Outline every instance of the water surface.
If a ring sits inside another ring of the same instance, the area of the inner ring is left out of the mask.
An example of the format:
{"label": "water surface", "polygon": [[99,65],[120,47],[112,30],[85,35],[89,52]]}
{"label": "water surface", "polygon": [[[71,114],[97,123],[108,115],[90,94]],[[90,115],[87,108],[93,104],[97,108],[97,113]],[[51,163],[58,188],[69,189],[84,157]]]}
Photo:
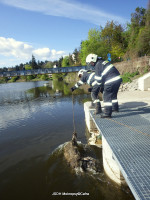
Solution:
{"label": "water surface", "polygon": [[[53,151],[60,145],[71,139],[73,131],[72,97],[70,91],[70,86],[61,82],[57,83],[51,83],[49,88],[44,86],[45,82],[26,82],[24,83],[17,83],[1,84],[0,87],[0,200],[7,200],[13,199],[18,200],[39,200],[62,199],[92,199],[96,200],[100,199],[117,200],[115,199],[121,200],[134,199],[129,191],[122,189],[110,182],[110,181],[105,175],[103,171],[97,176],[84,175],[79,177],[72,173],[70,169],[64,160],[62,151],[57,150],[52,154]],[[79,91],[79,94],[74,95],[74,105],[76,130],[78,134],[78,140],[83,143],[87,142],[85,135],[87,131],[85,124],[83,105],[84,100],[90,98],[89,94],[81,94],[84,91]],[[89,195],[81,196],[62,195],[63,192],[73,193],[84,192],[89,193]],[[96,149],[92,146],[91,151],[96,151],[99,155],[99,159],[102,160],[101,153],[101,149]]]}

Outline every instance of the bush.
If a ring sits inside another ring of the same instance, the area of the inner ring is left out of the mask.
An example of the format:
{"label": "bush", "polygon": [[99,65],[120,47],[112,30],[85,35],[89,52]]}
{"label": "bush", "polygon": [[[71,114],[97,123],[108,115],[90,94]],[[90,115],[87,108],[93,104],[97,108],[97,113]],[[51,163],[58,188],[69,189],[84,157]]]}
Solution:
{"label": "bush", "polygon": [[122,82],[124,83],[131,82],[131,79],[129,77],[122,75],[124,76],[120,76],[122,77]]}
{"label": "bush", "polygon": [[130,77],[135,77],[133,76],[139,75],[139,72],[137,71],[132,73],[131,72]]}
{"label": "bush", "polygon": [[31,75],[27,76],[27,79],[25,80],[30,81],[35,78],[34,77],[33,75]]}
{"label": "bush", "polygon": [[52,76],[53,80],[57,80],[62,81],[64,78],[64,73],[60,73],[56,74],[52,74]]}
{"label": "bush", "polygon": [[139,73],[137,70],[136,72],[130,73],[129,72],[124,74],[121,76],[123,81],[123,83],[132,82],[131,78],[135,77],[135,76],[139,75]]}
{"label": "bush", "polygon": [[150,70],[150,66],[146,66],[144,70],[144,73],[148,73]]}
{"label": "bush", "polygon": [[17,76],[13,77],[9,80],[9,83],[13,82],[17,82],[15,81],[19,79],[19,77]]}
{"label": "bush", "polygon": [[43,74],[42,76],[41,74],[41,79],[44,80],[49,80],[49,78],[47,74]]}
{"label": "bush", "polygon": [[4,78],[0,78],[0,83],[7,83],[8,79],[9,81],[8,77],[2,77]]}

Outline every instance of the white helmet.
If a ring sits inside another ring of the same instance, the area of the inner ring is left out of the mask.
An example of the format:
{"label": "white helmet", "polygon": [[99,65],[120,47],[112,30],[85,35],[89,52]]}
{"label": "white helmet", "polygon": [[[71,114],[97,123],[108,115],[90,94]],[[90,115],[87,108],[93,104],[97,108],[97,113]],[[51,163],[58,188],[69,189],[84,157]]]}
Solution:
{"label": "white helmet", "polygon": [[87,72],[87,70],[82,69],[78,72],[78,76],[79,78],[82,74],[83,75],[84,72]]}
{"label": "white helmet", "polygon": [[98,56],[95,54],[90,54],[86,57],[86,61],[87,65],[91,63],[92,62],[94,62],[94,64],[97,60]]}

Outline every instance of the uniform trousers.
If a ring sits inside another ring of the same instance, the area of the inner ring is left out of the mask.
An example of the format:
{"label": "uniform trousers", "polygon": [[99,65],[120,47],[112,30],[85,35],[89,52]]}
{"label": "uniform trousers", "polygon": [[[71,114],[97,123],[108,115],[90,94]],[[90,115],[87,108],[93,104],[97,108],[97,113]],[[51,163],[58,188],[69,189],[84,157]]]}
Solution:
{"label": "uniform trousers", "polygon": [[122,81],[122,79],[119,79],[119,80],[106,84],[104,84],[103,100],[104,104],[104,113],[109,116],[111,116],[112,112],[112,108],[114,111],[118,111],[119,107],[118,106],[117,94],[121,83]]}

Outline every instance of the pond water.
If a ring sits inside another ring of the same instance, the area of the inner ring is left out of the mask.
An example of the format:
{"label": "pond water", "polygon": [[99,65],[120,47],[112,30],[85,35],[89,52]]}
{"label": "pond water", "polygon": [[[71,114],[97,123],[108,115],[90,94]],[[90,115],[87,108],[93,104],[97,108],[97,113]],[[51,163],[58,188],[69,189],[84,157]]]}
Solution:
{"label": "pond water", "polygon": [[[109,180],[105,175],[103,169],[99,175],[90,175],[76,176],[70,169],[64,160],[61,148],[54,150],[60,145],[71,139],[73,131],[72,97],[70,91],[70,86],[62,82],[50,82],[48,88],[43,85],[47,82],[26,82],[22,83],[15,83],[1,84],[0,87],[0,200],[8,200],[12,199],[17,200],[36,200],[67,199],[92,199],[96,200],[100,199],[117,200],[123,200],[134,199],[131,193],[128,189],[120,188]],[[86,135],[87,131],[85,123],[83,104],[85,99],[89,99],[91,95],[83,93],[83,90],[78,90],[74,96],[74,112],[76,130],[78,135],[78,140],[83,143],[87,143]],[[91,147],[91,151],[97,155],[102,162],[102,150],[95,147]],[[74,193],[79,196],[75,196],[70,193]]]}

